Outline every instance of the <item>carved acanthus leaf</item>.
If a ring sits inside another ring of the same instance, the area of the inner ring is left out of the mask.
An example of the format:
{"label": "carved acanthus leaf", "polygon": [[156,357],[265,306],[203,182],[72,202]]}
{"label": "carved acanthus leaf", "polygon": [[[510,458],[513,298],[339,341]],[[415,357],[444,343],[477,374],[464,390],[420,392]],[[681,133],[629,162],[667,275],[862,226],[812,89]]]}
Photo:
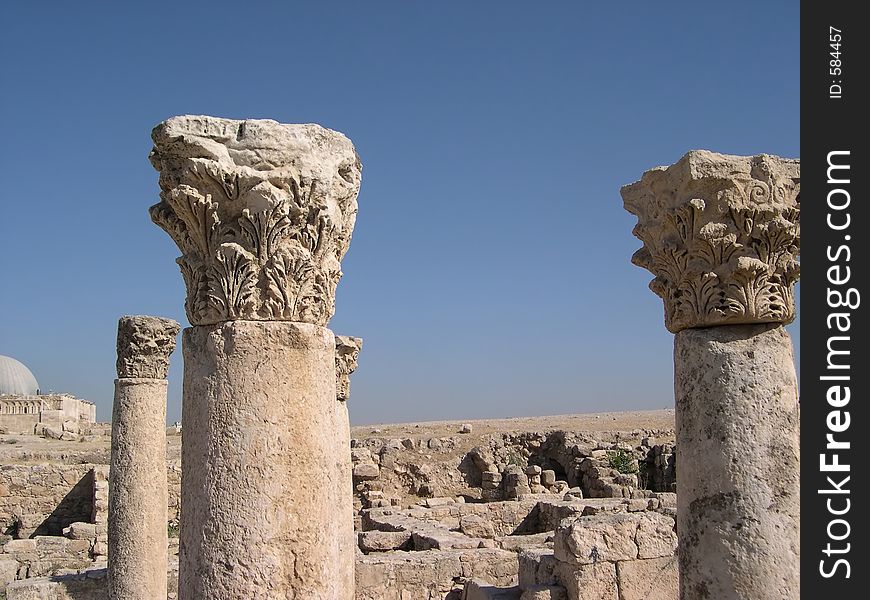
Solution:
{"label": "carved acanthus leaf", "polygon": [[206,117],[177,117],[160,124],[153,132],[152,162],[160,172],[161,202],[150,209],[152,220],[169,234],[183,253],[178,261],[188,292],[186,307],[190,324],[201,325],[236,319],[297,321],[326,325],[334,311],[334,293],[341,275],[340,262],[347,250],[357,210],[356,199],[360,178],[360,165],[352,144],[341,134],[313,125],[284,125],[269,121],[236,121]]}
{"label": "carved acanthus leaf", "polygon": [[363,343],[363,339],[356,337],[335,335],[335,356],[337,399],[343,401],[348,400],[350,395],[350,375],[356,370],[358,363],[358,359]]}
{"label": "carved acanthus leaf", "polygon": [[672,167],[649,170],[641,180],[621,189],[626,209],[639,218],[633,233],[645,244],[631,260],[656,275],[649,287],[664,300],[666,326],[672,333],[687,328],[739,323],[790,322],[795,316],[793,288],[799,275],[800,215],[800,161],[764,155],[745,157],[721,155],[703,151],[692,151]]}

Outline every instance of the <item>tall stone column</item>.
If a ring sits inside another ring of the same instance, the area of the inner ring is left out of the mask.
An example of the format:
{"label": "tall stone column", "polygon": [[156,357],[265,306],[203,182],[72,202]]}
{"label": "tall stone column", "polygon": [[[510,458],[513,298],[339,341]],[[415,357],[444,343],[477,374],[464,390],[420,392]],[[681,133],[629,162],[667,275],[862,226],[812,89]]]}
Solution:
{"label": "tall stone column", "polygon": [[354,595],[354,550],[349,429],[344,403],[336,401],[336,351],[334,334],[325,328],[334,311],[334,293],[341,274],[340,262],[348,248],[356,215],[361,165],[351,142],[341,134],[315,125],[288,125],[266,120],[241,121],[197,116],[172,117],[154,129],[151,161],[160,173],[161,202],[150,209],[153,221],[168,232],[183,253],[178,260],[187,288],[186,312],[192,326],[183,333],[184,375],[179,597],[183,600],[224,600],[228,598],[303,598],[313,600],[351,600]]}
{"label": "tall stone column", "polygon": [[649,287],[664,300],[665,325],[674,335],[677,448],[677,527],[679,539],[680,591],[681,600],[778,600],[799,598],[799,406],[791,341],[783,326],[795,317],[793,290],[798,274],[800,161],[767,155],[743,157],[693,150],[672,166],[649,170],[639,181],[621,189],[626,209],[639,218],[633,233],[645,243],[631,260],[656,275]]}
{"label": "tall stone column", "polygon": [[167,374],[170,356],[175,347],[179,324],[169,319],[145,316],[125,316],[119,320],[117,348],[117,375],[113,412],[109,485],[108,553],[108,587],[110,600],[153,600],[167,596],[167,509],[166,430]]}

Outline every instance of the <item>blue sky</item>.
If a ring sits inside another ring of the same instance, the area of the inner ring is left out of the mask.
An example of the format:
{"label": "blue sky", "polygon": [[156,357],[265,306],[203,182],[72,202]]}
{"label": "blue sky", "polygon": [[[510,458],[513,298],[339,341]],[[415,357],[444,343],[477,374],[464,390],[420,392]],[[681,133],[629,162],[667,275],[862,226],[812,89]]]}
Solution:
{"label": "blue sky", "polygon": [[[640,242],[630,235],[636,219],[623,210],[618,189],[654,166],[673,163],[692,147],[737,154],[799,155],[799,16],[796,2],[662,3],[519,2],[470,2],[85,2],[4,3],[0,13],[0,114],[3,120],[0,244],[0,351],[29,365],[44,388],[74,393],[97,402],[99,419],[111,418],[117,317],[127,313],[169,316],[186,324],[176,246],[148,218],[147,208],[158,200],[157,175],[147,160],[151,127],[169,116],[188,113],[317,123],[342,131],[353,140],[364,164],[359,216],[330,328],[366,339],[349,406],[353,423],[494,417],[672,407],[672,336],[664,329],[661,302],[647,288],[651,275],[629,263]],[[177,351],[170,372],[169,420],[180,416],[182,361]],[[797,326],[789,327],[799,348]]]}

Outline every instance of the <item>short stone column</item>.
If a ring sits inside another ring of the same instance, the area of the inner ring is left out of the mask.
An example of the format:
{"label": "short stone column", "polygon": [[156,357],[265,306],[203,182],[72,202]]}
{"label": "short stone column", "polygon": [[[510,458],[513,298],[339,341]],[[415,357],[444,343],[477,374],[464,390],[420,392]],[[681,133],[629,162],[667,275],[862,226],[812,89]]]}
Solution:
{"label": "short stone column", "polygon": [[167,514],[166,431],[167,374],[170,356],[175,347],[180,325],[173,320],[146,316],[125,316],[119,320],[117,348],[117,375],[113,410],[109,482],[108,557],[108,587],[110,600],[153,600],[167,596]]}
{"label": "short stone column", "polygon": [[639,218],[633,233],[645,243],[631,260],[656,275],[649,287],[664,300],[665,326],[675,334],[675,381],[677,448],[677,529],[679,538],[680,596],[682,600],[778,600],[799,598],[799,406],[791,341],[783,326],[795,317],[793,290],[798,274],[800,161],[767,155],[741,157],[693,150],[672,166],[649,170],[639,181],[621,189],[626,209]]}
{"label": "short stone column", "polygon": [[150,209],[152,220],[169,234],[183,253],[178,260],[187,288],[186,313],[192,326],[182,334],[185,365],[183,402],[182,489],[179,570],[180,600],[225,600],[229,598],[303,598],[313,600],[351,600],[354,596],[354,546],[349,428],[345,404],[336,400],[336,340],[326,326],[334,311],[334,296],[356,217],[361,165],[351,142],[342,134],[314,125],[288,125],[266,120],[241,121],[197,116],[174,117],[154,128],[151,161],[160,173],[161,202]]}

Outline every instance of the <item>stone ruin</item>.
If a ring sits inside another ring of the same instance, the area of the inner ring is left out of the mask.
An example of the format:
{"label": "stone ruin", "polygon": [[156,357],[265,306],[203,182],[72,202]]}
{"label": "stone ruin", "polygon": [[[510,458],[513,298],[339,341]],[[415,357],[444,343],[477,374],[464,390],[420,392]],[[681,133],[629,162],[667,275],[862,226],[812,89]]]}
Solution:
{"label": "stone ruin", "polygon": [[[121,321],[107,535],[104,515],[65,526],[66,543],[87,556],[50,581],[18,577],[40,574],[39,537],[6,542],[0,565],[20,580],[7,586],[8,600],[31,598],[219,599],[251,597],[380,600],[626,600],[765,599],[799,597],[798,404],[791,345],[783,325],[793,319],[799,240],[799,162],[770,156],[738,157],[693,150],[673,166],[654,169],[621,191],[627,209],[639,218],[634,233],[645,243],[632,260],[656,275],[649,287],[664,300],[666,327],[675,334],[676,440],[672,431],[613,432],[597,436],[562,430],[482,436],[471,446],[469,424],[448,438],[350,438],[345,405],[362,340],[333,334],[325,327],[334,310],[334,294],[356,216],[361,163],[343,135],[316,126],[178,116],[154,128],[152,162],[160,173],[161,202],[151,209],[152,219],[178,243],[190,327],[184,331],[184,435],[179,477],[165,477],[165,367],[172,349],[177,325],[154,317]],[[166,535],[166,523],[180,523],[180,546]],[[109,543],[108,583],[102,564]]]}
{"label": "stone ruin", "polygon": [[83,435],[91,433],[96,420],[96,406],[92,402],[77,398],[71,394],[47,392],[42,391],[33,374],[25,365],[11,357],[0,355],[0,434],[36,434],[47,438],[68,441],[76,441]]}
{"label": "stone ruin", "polygon": [[800,161],[765,155],[740,157],[693,150],[672,166],[649,170],[639,181],[621,189],[626,209],[639,217],[634,233],[645,244],[631,260],[656,275],[649,287],[664,300],[665,325],[674,335],[676,422],[679,479],[678,518],[681,598],[751,598],[762,600],[799,597],[800,524],[799,519],[799,401],[791,340],[783,325],[795,319],[794,286],[799,276],[800,212]]}

